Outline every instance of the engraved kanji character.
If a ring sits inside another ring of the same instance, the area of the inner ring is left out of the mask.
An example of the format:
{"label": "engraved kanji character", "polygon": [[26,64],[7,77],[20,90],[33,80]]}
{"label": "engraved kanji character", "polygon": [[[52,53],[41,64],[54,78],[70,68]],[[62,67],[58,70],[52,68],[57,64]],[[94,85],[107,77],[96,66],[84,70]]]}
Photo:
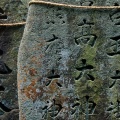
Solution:
{"label": "engraved kanji character", "polygon": [[120,101],[118,100],[117,99],[116,103],[112,103],[111,101],[111,105],[107,108],[107,112],[111,113],[109,114],[114,114],[116,118],[120,118]]}
{"label": "engraved kanji character", "polygon": [[[83,104],[79,99],[76,103],[75,102],[72,106],[71,113],[71,115],[75,115],[77,118],[81,115],[79,114],[84,114],[86,118],[89,118],[90,115],[94,115],[96,106],[96,103],[94,101],[90,101],[89,98],[89,96],[85,96],[86,100],[85,104],[84,102]],[[80,105],[80,102],[82,103]]]}
{"label": "engraved kanji character", "polygon": [[[93,69],[94,67],[91,65],[87,64],[86,59],[82,59],[81,61],[82,63],[80,67],[76,67],[76,70],[80,72],[76,77],[75,80],[78,80],[84,75],[85,71],[89,71]],[[88,74],[85,74],[86,79],[94,81],[93,80],[95,79],[94,76],[90,75],[92,74],[86,73]]]}
{"label": "engraved kanji character", "polygon": [[91,27],[95,24],[87,22],[86,19],[83,19],[83,23],[78,25],[80,26],[78,27],[81,27],[82,31],[81,35],[79,37],[75,37],[75,42],[77,45],[82,44],[88,44],[93,47],[97,38],[98,37],[94,34],[91,34]]}
{"label": "engraved kanji character", "polygon": [[118,70],[116,70],[115,75],[111,77],[114,81],[113,82],[109,87],[110,88],[111,88],[116,84],[117,80],[120,80],[120,71]]}
{"label": "engraved kanji character", "polygon": [[120,35],[113,37],[111,37],[111,42],[109,48],[107,50],[108,52],[106,53],[110,56],[112,56],[119,55],[120,53]]}

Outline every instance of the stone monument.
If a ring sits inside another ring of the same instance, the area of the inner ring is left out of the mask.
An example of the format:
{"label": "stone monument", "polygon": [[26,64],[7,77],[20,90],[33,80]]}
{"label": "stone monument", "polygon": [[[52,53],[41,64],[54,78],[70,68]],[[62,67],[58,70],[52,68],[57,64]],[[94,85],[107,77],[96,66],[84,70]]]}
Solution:
{"label": "stone monument", "polygon": [[20,43],[21,38],[22,40],[22,36],[24,28],[24,24],[22,25],[14,25],[14,23],[26,22],[26,17],[27,9],[20,0],[1,0],[0,3],[0,120],[18,120],[19,113],[18,108],[18,103],[17,78],[17,58],[18,50]]}
{"label": "stone monument", "polygon": [[[18,59],[18,88],[19,94],[20,120],[116,120],[120,119],[120,96],[119,92],[120,88],[120,9],[115,6],[119,6],[120,2],[116,0],[108,1],[110,0],[85,0],[87,1],[79,0],[45,0],[42,4],[40,1],[36,1],[30,3],[26,25],[21,43],[19,50]],[[91,6],[112,6],[117,8],[96,8]],[[83,8],[79,6],[89,6]]]}

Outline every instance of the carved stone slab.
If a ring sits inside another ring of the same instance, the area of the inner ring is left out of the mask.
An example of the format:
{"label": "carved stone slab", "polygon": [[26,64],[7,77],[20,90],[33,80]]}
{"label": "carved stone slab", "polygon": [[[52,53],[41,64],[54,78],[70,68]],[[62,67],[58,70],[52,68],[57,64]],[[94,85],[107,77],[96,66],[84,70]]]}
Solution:
{"label": "carved stone slab", "polygon": [[120,10],[116,9],[100,10],[68,8],[53,6],[36,4],[32,4],[29,9],[27,21],[22,41],[20,47],[18,58],[18,84],[19,94],[20,116],[20,120],[116,120],[120,119],[120,93],[119,95],[120,85]]}
{"label": "carved stone slab", "polygon": [[[6,120],[11,119],[18,120],[18,110],[14,110],[14,109],[18,109],[18,99],[17,82],[17,57],[19,45],[21,40],[24,28],[24,25],[20,26],[9,26],[11,27],[6,26],[2,26],[0,25],[0,120]],[[21,0],[1,0],[0,3],[0,24],[14,23],[17,22],[22,22],[26,19],[26,15],[27,9],[20,1]]]}

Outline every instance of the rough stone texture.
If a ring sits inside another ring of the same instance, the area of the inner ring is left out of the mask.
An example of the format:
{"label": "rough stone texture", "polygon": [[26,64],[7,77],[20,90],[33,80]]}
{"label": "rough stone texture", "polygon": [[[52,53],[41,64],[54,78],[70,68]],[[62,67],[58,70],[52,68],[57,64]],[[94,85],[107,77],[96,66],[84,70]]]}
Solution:
{"label": "rough stone texture", "polygon": [[29,2],[32,0],[21,0],[21,1],[28,9],[29,6]]}
{"label": "rough stone texture", "polygon": [[14,26],[16,27],[0,27],[0,60],[0,112],[1,116],[4,112],[9,112],[13,109],[19,108],[18,107],[18,103],[17,86],[17,77],[16,79],[17,73],[17,57],[18,49],[22,35],[24,27],[25,26],[18,27]]}
{"label": "rough stone texture", "polygon": [[[68,8],[45,5],[36,4],[32,4],[29,9],[27,21],[22,41],[20,46],[18,58],[18,82],[19,96],[20,116],[20,120],[88,120],[120,120],[120,95],[119,93],[120,87],[119,88],[120,73],[120,11],[116,9],[108,10],[85,10],[72,8]],[[120,3],[115,1],[114,2],[104,1],[102,2],[96,1],[96,5],[117,5]],[[74,0],[72,3],[70,0],[66,3],[77,4],[79,3]],[[56,2],[61,2],[65,3],[65,0],[61,1],[53,0]]]}
{"label": "rough stone texture", "polygon": [[13,109],[15,110],[11,110],[11,111],[4,114],[5,115],[0,116],[0,120],[19,120],[19,110],[17,109]]}
{"label": "rough stone texture", "polygon": [[[0,120],[17,120],[19,119],[17,115],[16,119],[15,119],[15,115],[13,111],[15,110],[13,109],[18,109],[18,102],[17,83],[17,57],[19,45],[21,40],[24,28],[24,25],[20,26],[6,27],[5,26],[1,27],[0,25]],[[8,23],[12,23],[21,22],[25,21],[27,10],[27,8],[23,5],[21,1],[17,0],[1,0],[0,3],[0,24]]]}
{"label": "rough stone texture", "polygon": [[[23,4],[20,0],[1,0],[0,3],[0,12],[1,16],[5,16],[3,18],[3,20],[1,19],[2,17],[0,17],[0,23],[10,23],[21,22],[26,21],[26,19],[27,7],[24,5]],[[4,13],[1,12],[1,8],[4,12]]]}

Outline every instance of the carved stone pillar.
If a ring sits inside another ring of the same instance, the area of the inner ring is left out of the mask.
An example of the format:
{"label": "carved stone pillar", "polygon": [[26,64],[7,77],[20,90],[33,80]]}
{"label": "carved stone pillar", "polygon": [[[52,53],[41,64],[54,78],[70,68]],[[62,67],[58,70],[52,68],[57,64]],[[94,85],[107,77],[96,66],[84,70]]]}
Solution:
{"label": "carved stone pillar", "polygon": [[[72,8],[61,6],[50,5],[42,4],[31,4],[29,8],[26,27],[25,28],[19,51],[18,60],[18,82],[19,96],[20,116],[20,120],[88,120],[118,120],[120,117],[120,113],[119,109],[120,105],[120,93],[119,95],[120,86],[119,88],[120,74],[120,13],[118,9],[90,9]],[[84,1],[86,2],[79,1],[51,0],[51,2],[55,2],[67,4],[96,6],[107,5],[120,5],[116,1],[112,3],[105,1],[96,3],[95,1]]]}

